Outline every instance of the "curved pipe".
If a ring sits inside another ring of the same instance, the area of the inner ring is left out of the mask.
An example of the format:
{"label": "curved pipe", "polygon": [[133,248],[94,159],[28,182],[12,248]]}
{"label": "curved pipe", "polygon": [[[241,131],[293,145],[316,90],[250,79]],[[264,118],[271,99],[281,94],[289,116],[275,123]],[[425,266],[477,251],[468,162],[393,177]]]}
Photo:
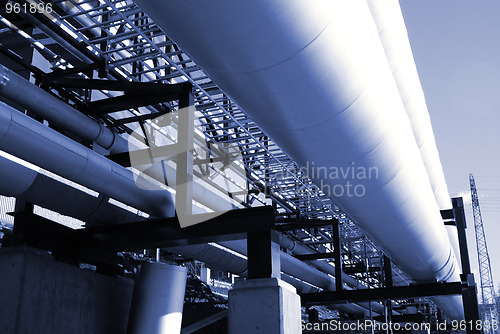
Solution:
{"label": "curved pipe", "polygon": [[292,285],[296,288],[298,293],[302,294],[303,293],[314,293],[322,291],[316,287],[309,284],[301,280],[299,280],[285,273],[281,273],[281,279],[286,282]]}
{"label": "curved pipe", "polygon": [[[309,171],[311,178],[328,193],[334,202],[371,236],[385,250],[388,255],[418,282],[441,281],[459,281],[457,266],[419,150],[367,3],[363,0],[341,1],[316,1],[314,6],[299,0],[251,1],[182,1],[138,0],[137,2],[174,41],[251,117],[255,120],[272,139],[304,168],[312,166],[347,170],[351,167],[377,170],[377,176],[361,178],[356,174],[337,177],[315,175]],[[348,183],[362,186],[363,197],[331,192],[336,187],[345,187]],[[449,317],[462,318],[461,306],[450,298]]]}
{"label": "curved pipe", "polygon": [[[211,190],[208,186],[204,185],[196,178],[191,182],[193,199],[194,200],[215,211],[220,211],[225,212],[238,207],[242,207],[242,205],[228,196],[226,197],[219,195],[219,190]],[[169,179],[168,185],[172,186],[176,185],[176,169],[168,164],[160,164],[156,163],[144,171],[145,174],[162,183]]]}
{"label": "curved pipe", "polygon": [[[96,197],[88,194],[80,190],[49,177],[1,156],[0,157],[0,173],[3,177],[4,181],[0,183],[0,194],[9,197],[15,197],[59,213],[65,215],[81,220],[89,224],[115,224],[139,221],[145,219],[137,214],[121,208],[109,203],[108,199],[102,196]],[[217,202],[218,196],[214,198],[214,193],[208,192],[209,196],[212,196],[209,204],[213,202],[216,207],[222,210],[223,203]],[[203,213],[207,212],[203,210],[198,210],[198,207],[193,206],[194,214]]]}
{"label": "curved pipe", "polygon": [[247,277],[247,261],[243,258],[210,244],[197,244],[186,246],[170,247],[166,249],[168,252],[181,254],[182,256],[200,261],[208,265],[213,268],[221,269],[243,277]]}
{"label": "curved pipe", "polygon": [[[5,104],[0,102],[0,149],[6,152],[53,172],[63,177],[106,195],[149,214],[160,217],[171,217],[175,215],[172,199],[169,192],[153,185],[148,184],[141,188],[136,185],[132,172],[75,142],[61,134],[36,121]],[[155,189],[159,190],[146,190],[142,188]]]}
{"label": "curved pipe", "polygon": [[138,221],[144,219],[143,217],[118,207],[109,203],[106,198],[92,196],[84,192],[21,165],[6,158],[0,156],[0,174],[3,180],[0,184],[0,194],[4,196],[15,197],[59,213],[65,215],[82,220],[88,224],[114,224]]}

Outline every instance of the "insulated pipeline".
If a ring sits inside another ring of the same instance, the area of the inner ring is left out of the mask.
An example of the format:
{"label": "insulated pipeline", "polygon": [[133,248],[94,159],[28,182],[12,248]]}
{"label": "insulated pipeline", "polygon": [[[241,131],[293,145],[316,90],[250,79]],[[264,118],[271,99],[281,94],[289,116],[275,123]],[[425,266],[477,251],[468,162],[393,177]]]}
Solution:
{"label": "insulated pipeline", "polygon": [[[419,282],[445,281],[460,281],[457,264],[419,148],[370,10],[365,0],[318,0],[313,5],[302,0],[212,1],[208,3],[200,0],[184,1],[136,0],[141,7],[257,124],[304,169],[316,183],[351,218],[381,246],[392,260]],[[463,318],[462,305],[451,297],[440,305],[450,318]],[[317,173],[318,169],[348,171],[344,176]],[[348,194],[346,187],[348,183],[364,190],[358,195]],[[377,171],[372,177],[367,177],[366,170]],[[352,168],[366,173],[351,173]],[[340,188],[346,191],[342,193],[331,191]]]}
{"label": "insulated pipeline", "polygon": [[[414,60],[405,25],[399,4],[397,0],[367,0],[383,46],[408,117],[423,161],[438,205],[441,210],[451,209],[451,202],[432,127],[430,117]],[[446,229],[456,257],[459,260],[460,254],[459,250],[457,229],[453,226],[447,226]],[[460,266],[460,260],[456,263]]]}

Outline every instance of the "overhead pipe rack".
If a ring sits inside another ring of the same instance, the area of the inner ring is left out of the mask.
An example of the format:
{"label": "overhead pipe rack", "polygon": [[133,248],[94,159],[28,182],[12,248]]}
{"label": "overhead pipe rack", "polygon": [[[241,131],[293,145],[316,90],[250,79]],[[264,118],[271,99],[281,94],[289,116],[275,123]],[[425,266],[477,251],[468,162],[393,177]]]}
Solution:
{"label": "overhead pipe rack", "polygon": [[[266,185],[272,198],[283,207],[282,212],[295,213],[306,218],[326,218],[339,217],[345,219],[324,194],[298,171],[297,165],[285,154],[245,115],[214,85],[187,56],[174,47],[170,40],[160,32],[153,37],[149,34],[150,29],[156,30],[153,24],[147,25],[138,22],[146,19],[134,3],[121,6],[121,1],[107,1],[98,8],[101,12],[99,17],[108,17],[106,22],[97,21],[95,9],[85,9],[76,5],[72,14],[60,17],[55,14],[55,25],[50,28],[62,35],[61,25],[73,30],[69,23],[64,19],[75,18],[92,24],[82,26],[75,31],[78,38],[73,40],[74,46],[82,48],[88,58],[97,58],[101,65],[105,65],[117,76],[140,82],[147,74],[153,79],[167,78],[173,82],[187,80],[196,87],[195,97],[197,108],[216,129],[205,132],[208,138],[228,137],[237,142],[248,155],[248,162],[265,168],[255,170],[251,177],[256,185]],[[119,39],[113,39],[113,26],[129,29],[130,33],[119,35],[139,42],[140,48],[133,50],[134,46],[121,43]],[[156,55],[163,57],[165,63],[152,66],[145,62]],[[104,38],[89,38],[87,32],[98,29]],[[270,182],[270,178],[274,174],[287,176],[282,180]],[[132,71],[134,62],[141,62],[144,70]],[[120,123],[120,118],[112,120],[109,125]],[[236,127],[241,132],[239,137],[235,136]],[[138,14],[137,18],[131,19],[130,13]],[[296,185],[293,187],[283,187],[289,184]],[[129,117],[138,117],[132,113]],[[105,115],[108,120],[112,116]],[[116,127],[122,131],[124,127]],[[171,51],[166,49],[172,47]]]}

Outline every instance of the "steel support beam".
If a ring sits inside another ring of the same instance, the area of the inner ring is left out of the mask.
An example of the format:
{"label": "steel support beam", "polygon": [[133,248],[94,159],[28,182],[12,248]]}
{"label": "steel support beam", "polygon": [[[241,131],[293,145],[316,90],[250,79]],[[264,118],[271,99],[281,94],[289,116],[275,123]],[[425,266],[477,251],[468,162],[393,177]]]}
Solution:
{"label": "steel support beam", "polygon": [[90,254],[109,253],[121,251],[131,251],[212,242],[245,239],[249,232],[269,231],[274,225],[274,210],[270,207],[261,207],[257,208],[232,210],[220,216],[186,228],[180,228],[177,218],[155,219],[139,222],[97,227],[97,226],[79,230],[74,230],[31,213],[19,213],[15,215],[16,221],[14,232],[23,233],[25,239],[37,244],[42,248],[63,250],[75,254]]}
{"label": "steel support beam", "polygon": [[122,110],[134,108],[177,100],[181,100],[191,88],[190,83],[166,84],[143,82],[133,82],[113,80],[84,79],[68,78],[58,78],[60,79],[45,80],[49,86],[66,88],[89,89],[93,89],[117,91],[123,91],[124,95],[91,102],[81,106],[80,109],[84,112],[93,116],[97,116]]}
{"label": "steel support beam", "polygon": [[[466,234],[466,221],[463,200],[460,196],[455,198],[452,198],[453,212],[458,233],[460,251],[460,255],[462,267],[462,273],[461,278],[466,287],[462,295],[465,319],[467,323],[471,323],[475,324],[480,320],[477,296],[477,290],[473,274],[471,273]],[[482,332],[474,326],[471,328],[467,328],[467,334],[478,334]]]}
{"label": "steel support beam", "polygon": [[[167,145],[159,147],[155,147],[154,149],[157,156],[165,157],[165,159],[174,157],[177,155],[178,151],[176,144],[170,144],[172,145]],[[118,153],[107,155],[106,157],[124,167],[130,167],[131,163],[130,156],[131,152],[121,152],[123,153]],[[151,150],[149,147],[145,149],[139,149],[132,152],[137,157],[142,157],[147,156]],[[139,160],[135,163],[137,164],[141,162],[145,164],[151,163],[151,158],[146,159],[142,161],[137,158],[135,159]]]}
{"label": "steel support beam", "polygon": [[408,286],[387,288],[364,289],[356,290],[330,291],[302,294],[301,296],[303,304],[319,304],[338,303],[353,302],[390,300],[423,297],[445,295],[453,295],[462,294],[463,290],[468,287],[460,282],[454,282],[452,283],[431,283]]}
{"label": "steel support beam", "polygon": [[[465,319],[467,324],[477,324],[482,319],[479,315],[479,311],[477,295],[477,290],[473,275],[472,273],[462,276],[462,280],[465,281],[466,286],[462,294],[462,299],[464,307],[464,311]],[[467,334],[480,334],[483,332],[475,326],[467,326]]]}
{"label": "steel support beam", "polygon": [[441,216],[444,220],[449,220],[453,219],[453,221],[455,217],[453,209],[448,209],[446,210],[440,210]]}
{"label": "steel support beam", "polygon": [[94,101],[83,105],[78,108],[81,111],[89,115],[97,117],[114,112],[123,110],[139,108],[144,106],[153,105],[169,101],[175,100],[175,96],[164,95],[160,94],[144,94],[140,95],[132,94],[125,94],[125,95]]}
{"label": "steel support beam", "polygon": [[282,232],[296,230],[311,228],[316,228],[328,226],[332,225],[336,219],[334,218],[330,220],[318,219],[313,219],[291,218],[283,218],[278,220],[277,230]]}
{"label": "steel support beam", "polygon": [[466,224],[465,213],[463,204],[463,200],[460,196],[456,198],[452,198],[453,210],[454,215],[457,228],[458,232],[459,243],[460,249],[460,255],[462,267],[462,272],[465,276],[471,273],[469,256],[465,229],[467,228]]}
{"label": "steel support beam", "polygon": [[223,310],[204,319],[197,322],[186,327],[181,329],[181,334],[189,334],[193,333],[210,325],[218,321],[227,317],[228,312],[227,310]]}
{"label": "steel support beam", "polygon": [[169,84],[145,82],[136,82],[113,80],[90,79],[86,79],[66,77],[51,78],[48,74],[40,81],[44,84],[54,87],[101,90],[116,91],[120,91],[138,94],[162,94],[166,96],[173,96],[172,100],[178,100],[181,94],[191,87],[190,83]]}
{"label": "steel support beam", "polygon": [[389,288],[393,287],[393,279],[391,262],[389,258],[385,255],[383,257],[383,265],[384,275],[385,285],[388,289]]}

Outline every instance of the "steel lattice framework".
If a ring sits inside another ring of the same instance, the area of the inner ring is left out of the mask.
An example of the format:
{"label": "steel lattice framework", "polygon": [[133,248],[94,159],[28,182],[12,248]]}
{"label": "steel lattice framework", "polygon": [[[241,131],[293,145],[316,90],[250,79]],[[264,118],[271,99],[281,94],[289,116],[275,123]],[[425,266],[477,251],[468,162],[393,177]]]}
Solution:
{"label": "steel lattice framework", "polygon": [[[486,322],[498,321],[498,317],[493,279],[492,275],[490,259],[487,246],[484,229],[480,207],[478,195],[475,180],[471,173],[469,177],[471,193],[473,214],[475,229],[477,250],[481,284],[481,312],[483,321]],[[494,331],[490,328],[485,327],[485,333],[493,333]]]}

